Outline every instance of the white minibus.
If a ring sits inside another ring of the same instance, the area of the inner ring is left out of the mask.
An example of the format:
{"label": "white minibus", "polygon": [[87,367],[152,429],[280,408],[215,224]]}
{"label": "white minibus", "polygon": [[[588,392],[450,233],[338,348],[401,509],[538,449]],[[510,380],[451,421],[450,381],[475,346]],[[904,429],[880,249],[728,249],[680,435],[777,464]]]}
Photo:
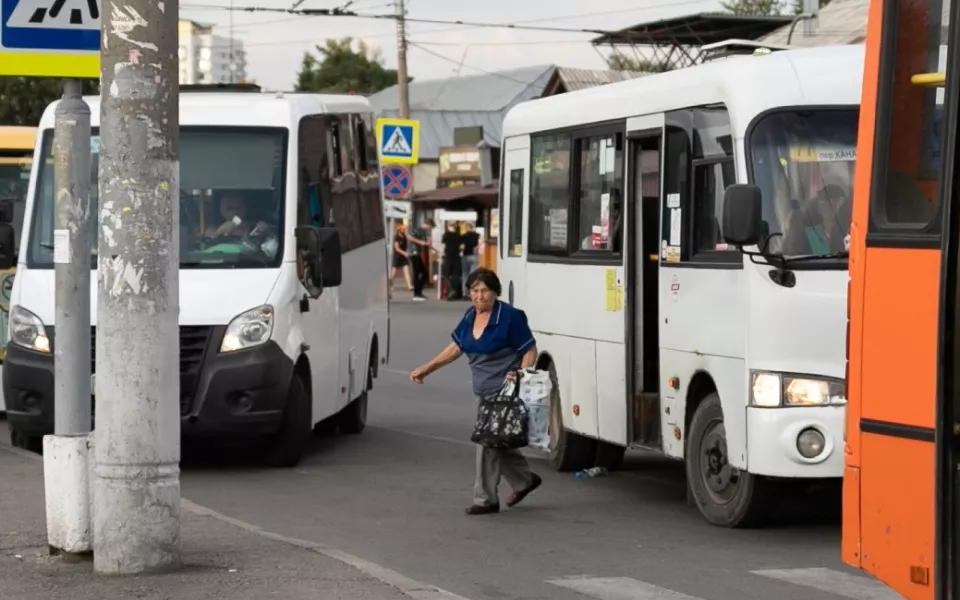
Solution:
{"label": "white minibus", "polygon": [[[276,94],[214,89],[210,91],[180,90],[180,281],[180,391],[178,400],[183,437],[259,439],[268,443],[267,462],[280,467],[298,464],[314,427],[337,426],[342,433],[359,434],[365,427],[369,389],[387,357],[389,345],[386,245],[373,107],[365,98],[352,95]],[[15,281],[10,301],[10,331],[3,371],[3,388],[14,444],[39,451],[43,434],[53,433],[54,347],[56,343],[53,254],[53,102],[40,121]],[[97,206],[100,99],[86,98],[92,112],[92,209]],[[93,337],[96,324],[96,274],[91,291]],[[90,269],[96,269],[95,250]]]}

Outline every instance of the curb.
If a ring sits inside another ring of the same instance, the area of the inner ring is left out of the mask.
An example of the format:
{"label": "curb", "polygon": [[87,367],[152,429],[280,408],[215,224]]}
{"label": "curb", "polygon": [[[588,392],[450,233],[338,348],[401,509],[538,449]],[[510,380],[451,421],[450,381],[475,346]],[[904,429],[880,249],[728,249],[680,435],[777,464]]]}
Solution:
{"label": "curb", "polygon": [[[351,554],[315,542],[288,537],[263,529],[256,525],[230,517],[181,497],[181,508],[195,515],[210,517],[239,528],[260,537],[314,552],[348,565],[381,582],[397,589],[405,595],[416,600],[468,600],[468,599],[437,587],[408,578],[400,573]],[[0,444],[0,450],[36,462],[42,462],[42,456],[4,444]]]}

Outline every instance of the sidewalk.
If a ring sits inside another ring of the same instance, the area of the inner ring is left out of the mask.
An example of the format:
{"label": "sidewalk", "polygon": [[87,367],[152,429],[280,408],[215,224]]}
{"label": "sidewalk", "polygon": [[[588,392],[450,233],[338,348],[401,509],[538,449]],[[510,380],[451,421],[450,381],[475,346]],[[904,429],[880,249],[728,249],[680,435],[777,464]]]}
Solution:
{"label": "sidewalk", "polygon": [[47,552],[42,462],[12,452],[0,443],[0,600],[170,600],[199,600],[203,599],[256,600],[279,597],[288,600],[400,600],[408,597],[399,590],[339,561],[312,550],[265,538],[223,521],[185,508],[182,512],[183,569],[167,576],[102,577],[93,575],[92,560],[70,565]]}

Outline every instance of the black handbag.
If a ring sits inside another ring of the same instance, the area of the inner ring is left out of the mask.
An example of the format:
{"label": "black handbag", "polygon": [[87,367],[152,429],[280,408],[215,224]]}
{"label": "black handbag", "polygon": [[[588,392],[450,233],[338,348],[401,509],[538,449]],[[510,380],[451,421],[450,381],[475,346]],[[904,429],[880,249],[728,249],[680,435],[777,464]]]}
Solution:
{"label": "black handbag", "polygon": [[506,391],[513,382],[506,381],[498,394],[481,399],[478,406],[475,426],[470,440],[485,447],[500,449],[513,449],[525,447],[529,444],[529,432],[528,409],[526,405],[519,397],[519,384],[513,386],[513,390],[509,395]]}

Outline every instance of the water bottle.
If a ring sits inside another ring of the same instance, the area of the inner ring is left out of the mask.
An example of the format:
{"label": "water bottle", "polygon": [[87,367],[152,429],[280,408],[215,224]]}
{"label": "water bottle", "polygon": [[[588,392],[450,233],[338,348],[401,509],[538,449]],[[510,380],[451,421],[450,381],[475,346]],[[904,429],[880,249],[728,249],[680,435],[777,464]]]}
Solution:
{"label": "water bottle", "polygon": [[601,476],[607,473],[607,469],[603,467],[592,467],[592,468],[580,471],[576,473],[575,477],[579,479],[580,478],[591,478]]}

